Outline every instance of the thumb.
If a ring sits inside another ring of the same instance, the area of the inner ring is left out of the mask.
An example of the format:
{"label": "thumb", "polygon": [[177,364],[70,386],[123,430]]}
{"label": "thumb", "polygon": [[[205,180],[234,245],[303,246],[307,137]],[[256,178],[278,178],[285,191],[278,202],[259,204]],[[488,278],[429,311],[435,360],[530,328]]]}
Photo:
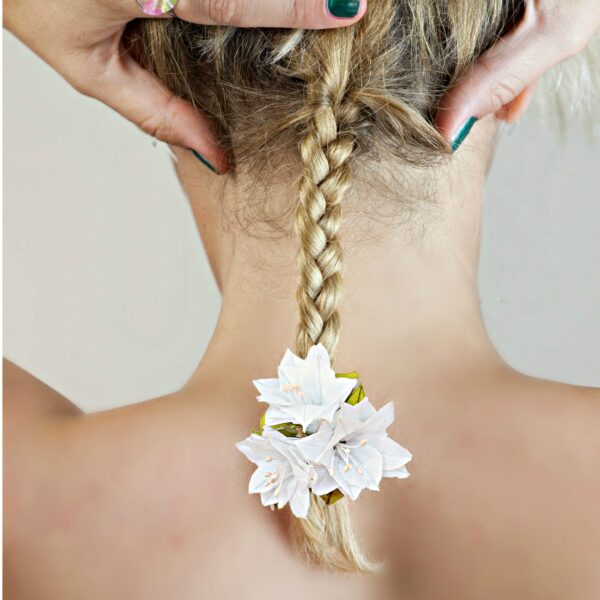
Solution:
{"label": "thumb", "polygon": [[214,127],[209,117],[186,101],[178,97],[165,88],[156,77],[144,69],[127,54],[122,54],[106,66],[101,76],[91,83],[82,91],[87,95],[94,97],[111,107],[150,135],[164,142],[192,150],[198,153],[219,173],[224,173],[227,169],[227,156],[217,143]]}
{"label": "thumb", "polygon": [[[528,8],[518,27],[498,41],[495,45],[482,55],[460,82],[445,95],[440,104],[437,119],[438,128],[444,137],[452,143],[462,135],[465,123],[471,123],[476,119],[495,113],[513,101],[550,68],[568,56],[565,46],[539,28],[533,9]],[[534,3],[527,3],[530,8]]]}

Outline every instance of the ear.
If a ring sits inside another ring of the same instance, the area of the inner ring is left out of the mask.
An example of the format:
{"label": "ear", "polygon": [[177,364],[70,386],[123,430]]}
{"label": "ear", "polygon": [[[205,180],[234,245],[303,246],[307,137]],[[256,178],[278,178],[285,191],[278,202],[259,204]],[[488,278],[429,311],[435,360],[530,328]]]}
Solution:
{"label": "ear", "polygon": [[515,98],[495,113],[495,117],[508,123],[514,123],[521,119],[521,118],[529,106],[533,97],[537,83],[537,81],[528,86]]}

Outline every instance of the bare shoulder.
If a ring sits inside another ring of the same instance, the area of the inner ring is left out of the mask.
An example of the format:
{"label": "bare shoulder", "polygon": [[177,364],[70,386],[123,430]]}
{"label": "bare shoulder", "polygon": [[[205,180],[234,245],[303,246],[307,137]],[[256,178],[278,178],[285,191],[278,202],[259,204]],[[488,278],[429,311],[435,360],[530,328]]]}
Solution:
{"label": "bare shoulder", "polygon": [[81,412],[76,406],[61,394],[28,372],[7,359],[3,357],[3,390],[5,418],[14,416],[25,417],[47,416],[51,414],[75,415]]}
{"label": "bare shoulder", "polygon": [[573,460],[585,457],[598,468],[600,467],[600,388],[579,386],[546,380],[524,375],[510,370],[495,386],[490,385],[490,394],[493,398],[495,408],[504,414],[506,424],[517,434],[540,448],[548,448],[552,446],[562,454],[562,458],[554,458],[554,463],[558,464],[570,456]]}
{"label": "bare shoulder", "polygon": [[[463,379],[455,387],[440,389],[434,399],[421,398],[410,405],[399,425],[398,439],[412,451],[411,478],[393,493],[376,495],[371,502],[381,520],[379,529],[394,544],[392,553],[406,585],[415,585],[415,596],[429,598],[481,598],[582,599],[600,597],[600,524],[597,507],[600,502],[600,391],[596,389],[566,385],[527,377],[505,367]],[[478,579],[464,577],[466,564]],[[453,595],[448,592],[447,581],[453,581]]]}
{"label": "bare shoulder", "polygon": [[534,410],[552,417],[562,417],[564,426],[576,422],[586,422],[589,427],[596,428],[600,427],[600,388],[580,386],[541,379],[515,373],[505,380],[505,385],[501,387],[502,393],[513,393],[515,401],[520,401]]}
{"label": "bare shoulder", "polygon": [[[233,446],[247,426],[246,419],[226,410],[227,400],[219,386],[203,385],[135,405],[93,414],[76,414],[63,418],[49,417],[9,424],[19,433],[10,436],[5,449],[5,524],[5,580],[14,597],[57,598],[96,598],[165,597],[192,598],[207,585],[231,587],[228,569],[215,569],[210,566],[219,558],[226,561],[232,548],[246,557],[244,563],[253,564],[257,532],[244,527],[244,523],[257,521],[253,511],[265,517],[246,492],[247,466]],[[36,397],[60,404],[53,391],[9,363],[6,383],[14,401]],[[44,570],[44,578],[30,578],[31,565]],[[268,559],[281,552],[281,544],[276,543]],[[97,577],[99,563],[104,570],[101,581]],[[126,572],[126,585],[121,577]],[[214,597],[230,597],[227,593]]]}

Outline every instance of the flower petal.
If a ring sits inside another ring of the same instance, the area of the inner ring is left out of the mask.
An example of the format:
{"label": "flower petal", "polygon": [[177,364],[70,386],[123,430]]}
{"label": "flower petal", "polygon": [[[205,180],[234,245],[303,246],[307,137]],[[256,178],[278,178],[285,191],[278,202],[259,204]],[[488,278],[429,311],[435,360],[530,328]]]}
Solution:
{"label": "flower petal", "polygon": [[310,505],[310,493],[308,488],[303,488],[297,485],[295,490],[290,497],[289,503],[293,514],[298,518],[307,518]]}
{"label": "flower petal", "polygon": [[366,433],[362,437],[370,445],[376,448],[382,454],[384,461],[384,470],[392,470],[400,468],[407,464],[412,459],[412,455],[409,451],[393,440],[384,434],[376,434]]}
{"label": "flower petal", "polygon": [[363,423],[358,417],[358,405],[354,406],[344,403],[337,418],[335,425],[335,429],[332,438],[332,443],[336,444],[340,441],[344,440],[346,441],[355,436],[355,432],[363,430]]}
{"label": "flower petal", "polygon": [[280,366],[293,366],[291,365],[301,366],[304,361],[293,353],[291,350],[287,349],[281,361]]}
{"label": "flower petal", "polygon": [[265,426],[270,427],[284,423],[289,422],[292,418],[288,413],[278,406],[270,405],[265,414]]}
{"label": "flower petal", "polygon": [[269,489],[268,491],[264,492],[260,495],[262,506],[271,506],[277,504],[278,500],[274,495],[274,489]]}
{"label": "flower petal", "polygon": [[241,442],[237,443],[236,446],[251,462],[258,465],[264,461],[269,456],[273,457],[273,453],[277,454],[268,441],[262,436],[255,434],[253,434]]}
{"label": "flower petal", "polygon": [[400,478],[400,479],[409,477],[411,475],[405,467],[400,467],[402,468],[391,470],[384,470],[383,477],[394,478]]}
{"label": "flower petal", "polygon": [[327,429],[320,429],[317,433],[298,439],[297,444],[298,447],[301,452],[308,461],[314,463],[319,463],[323,454],[331,439],[332,431]]}
{"label": "flower petal", "polygon": [[315,479],[312,480],[311,487],[313,493],[319,496],[325,495],[338,488],[338,484],[334,478],[329,473],[328,469],[322,466],[316,466],[314,469],[314,473]]}
{"label": "flower petal", "polygon": [[[394,406],[393,402],[389,402],[380,409],[366,421],[365,426],[371,432],[385,432],[389,426],[394,422]],[[356,406],[360,406],[363,403],[362,402]]]}
{"label": "flower petal", "polygon": [[399,469],[412,460],[412,454],[405,448],[387,436],[383,443],[383,448],[380,450],[384,459],[384,470],[392,470]]}
{"label": "flower petal", "polygon": [[269,474],[274,472],[274,468],[271,463],[264,463],[257,468],[252,475],[249,481],[248,490],[249,493],[263,493],[268,489],[269,483],[268,485]]}
{"label": "flower petal", "polygon": [[[333,472],[333,476],[339,484],[343,492],[349,496],[352,500],[356,500],[363,489],[378,490],[380,481],[383,474],[383,459],[380,453],[374,448],[367,445],[363,447],[355,448],[351,450],[351,459],[346,463],[340,451],[336,451],[336,457],[334,461]],[[347,464],[351,465],[349,469],[345,467]]]}
{"label": "flower petal", "polygon": [[261,395],[267,395],[279,391],[279,380],[276,378],[272,378],[268,379],[257,379],[252,382]]}
{"label": "flower petal", "polygon": [[368,397],[365,397],[362,401],[355,405],[355,410],[357,410],[358,417],[361,421],[365,422],[375,415],[377,411],[369,401]]}
{"label": "flower petal", "polygon": [[296,487],[296,483],[293,477],[289,477],[284,481],[282,483],[281,488],[278,497],[278,505],[277,505],[279,509],[283,508],[289,501]]}

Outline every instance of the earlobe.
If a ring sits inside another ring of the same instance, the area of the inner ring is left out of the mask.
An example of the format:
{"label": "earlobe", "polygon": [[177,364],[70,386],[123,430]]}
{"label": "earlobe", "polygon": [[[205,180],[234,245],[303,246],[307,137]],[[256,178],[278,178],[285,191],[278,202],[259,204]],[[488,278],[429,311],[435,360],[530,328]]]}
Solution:
{"label": "earlobe", "polygon": [[516,97],[510,102],[505,105],[499,110],[495,114],[496,117],[508,123],[514,123],[521,119],[530,104],[534,94],[537,82],[535,82],[528,86]]}

